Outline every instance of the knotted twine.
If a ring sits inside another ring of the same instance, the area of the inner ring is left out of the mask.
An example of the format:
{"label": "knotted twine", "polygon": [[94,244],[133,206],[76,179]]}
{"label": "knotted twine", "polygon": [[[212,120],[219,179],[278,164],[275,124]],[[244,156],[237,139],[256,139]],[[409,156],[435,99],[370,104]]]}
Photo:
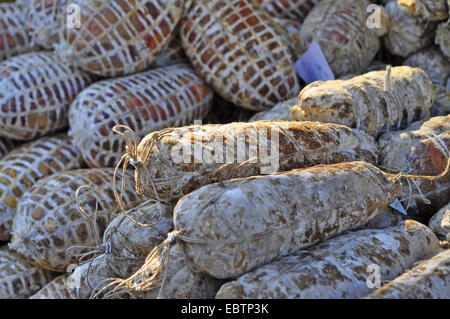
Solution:
{"label": "knotted twine", "polygon": [[[138,159],[138,147],[137,136],[133,130],[126,126],[122,125],[117,125],[113,127],[113,131],[121,135],[124,139],[126,146],[126,153],[121,158],[115,168],[113,176],[113,190],[116,201],[120,209],[128,219],[137,225],[144,227],[153,227],[161,220],[163,212],[160,199],[153,180],[146,165],[144,165],[145,159],[149,156],[157,142],[169,133],[169,130],[165,129],[153,133],[149,149],[144,154],[142,161]],[[127,214],[122,205],[123,192],[125,188],[125,179],[122,177],[120,197],[117,191],[117,173],[123,161],[122,176],[124,176],[129,162],[135,169],[135,185],[137,194],[147,196],[155,199],[160,205],[160,214],[155,222],[148,224],[144,224],[137,221]],[[139,182],[141,177],[144,179],[142,183]],[[151,184],[151,188],[147,187]]]}
{"label": "knotted twine", "polygon": [[[399,201],[402,202],[408,200],[408,204],[407,205],[406,210],[410,207],[412,199],[416,199],[420,200],[426,204],[430,204],[431,203],[423,194],[417,182],[413,179],[406,179],[409,189],[409,196],[402,199]],[[431,134],[432,136],[428,135],[424,136],[424,137],[432,142],[436,147],[444,156],[447,160],[447,166],[443,173],[441,177],[444,177],[448,171],[449,164],[450,154],[449,150],[447,148],[445,143],[441,137],[432,132]],[[382,167],[388,170],[397,172],[401,172],[401,169],[397,167]],[[411,183],[413,183],[415,187],[419,193],[419,195],[413,195],[412,192],[413,192]],[[427,180],[433,181],[433,179],[429,179]]]}
{"label": "knotted twine", "polygon": [[[95,242],[95,246],[87,245],[76,245],[72,246],[67,249],[68,253],[75,257],[77,257],[79,266],[88,262],[89,262],[88,269],[86,273],[86,280],[90,289],[93,290],[99,288],[99,284],[95,287],[92,286],[89,279],[89,275],[91,271],[92,264],[97,256],[102,253],[106,253],[106,254],[110,252],[110,246],[108,243],[102,244],[99,237],[96,220],[97,220],[99,201],[99,195],[97,191],[94,187],[87,185],[83,185],[78,188],[75,196],[78,209],[87,219],[90,228],[94,235]],[[96,203],[95,210],[93,218],[89,215],[81,205],[79,199],[80,191],[83,189],[89,189],[95,192],[96,196]],[[86,252],[70,252],[73,250],[89,250]],[[84,261],[86,257],[93,255],[88,261]]]}
{"label": "knotted twine", "polygon": [[[68,252],[74,256],[79,258],[79,266],[89,263],[86,273],[86,281],[90,289],[89,299],[97,298],[100,294],[106,288],[108,283],[114,280],[114,278],[108,278],[103,280],[93,287],[89,278],[91,272],[93,263],[99,255],[103,254],[107,255],[112,253],[112,246],[110,242],[106,241],[102,244],[99,237],[96,223],[98,212],[98,201],[99,195],[95,188],[88,185],[83,185],[78,188],[76,192],[76,200],[79,211],[86,216],[91,230],[94,234],[96,244],[94,246],[84,245],[76,245],[68,248]],[[96,194],[96,206],[93,218],[84,210],[79,201],[79,196],[82,189],[86,188],[93,190]],[[81,253],[71,253],[70,250],[74,250],[77,249],[88,250],[87,252]],[[94,255],[86,261],[84,259],[92,255]],[[157,227],[152,227],[160,232],[161,232]]]}

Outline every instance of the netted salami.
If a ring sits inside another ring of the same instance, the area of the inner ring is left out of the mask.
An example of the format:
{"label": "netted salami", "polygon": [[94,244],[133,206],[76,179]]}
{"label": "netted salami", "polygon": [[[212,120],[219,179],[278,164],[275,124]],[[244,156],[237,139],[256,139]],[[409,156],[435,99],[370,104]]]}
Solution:
{"label": "netted salami", "polygon": [[263,299],[269,298],[310,299],[334,299],[341,298],[352,299],[366,296],[372,290],[367,283],[372,271],[370,267],[376,265],[380,276],[380,281],[392,280],[402,273],[415,262],[434,250],[439,246],[438,240],[429,228],[419,223],[409,220],[395,227],[381,230],[362,230],[340,236],[305,250],[300,250],[288,256],[266,265],[244,275],[234,281],[224,284],[216,295],[217,299],[242,299],[246,298]]}
{"label": "netted salami", "polygon": [[361,129],[370,134],[376,136],[385,131],[398,130],[408,127],[414,121],[429,118],[430,109],[434,101],[434,91],[432,82],[423,70],[406,66],[388,68],[388,71],[373,71],[349,80],[317,81],[305,87],[300,93],[298,99],[298,106],[301,110],[299,120],[316,121],[337,123]]}
{"label": "netted salami", "polygon": [[419,263],[413,268],[371,294],[368,298],[375,299],[450,299],[450,248],[427,260]]}
{"label": "netted salami", "polygon": [[[427,121],[422,121],[414,123],[406,130],[402,131],[387,133],[381,136],[378,142],[379,148],[380,165],[386,168],[396,172],[400,171],[408,174],[423,175],[438,175],[444,171],[448,163],[450,144],[450,115],[435,117]],[[450,196],[450,173],[437,180],[432,180],[420,179],[410,183],[404,182],[404,190],[401,198],[407,208],[408,214],[410,217],[426,223],[431,216],[441,207],[447,203]]]}
{"label": "netted salami", "polygon": [[293,168],[309,167],[318,164],[328,164],[356,160],[364,160],[373,163],[376,148],[373,138],[362,132],[339,125],[315,122],[261,121],[250,123],[234,123],[222,125],[197,125],[178,128],[171,128],[147,135],[137,146],[133,146],[134,140],[128,136],[128,156],[124,159],[136,167],[136,189],[138,193],[167,202],[175,201],[183,196],[204,185],[234,178],[251,176],[289,170]]}
{"label": "netted salami", "polygon": [[4,60],[13,56],[26,53],[37,49],[31,44],[31,40],[25,29],[26,14],[24,6],[13,3],[0,3],[0,61]]}
{"label": "netted salami", "polygon": [[0,240],[9,240],[12,221],[15,215],[17,206],[25,192],[35,184],[40,179],[58,172],[73,169],[81,168],[84,164],[81,154],[72,142],[72,139],[62,134],[51,137],[44,137],[32,142],[24,144],[10,152],[9,154],[0,160]]}
{"label": "netted salami", "polygon": [[[82,254],[94,251],[101,244],[100,239],[110,220],[111,214],[116,208],[113,186],[111,181],[114,169],[83,169],[61,172],[40,180],[23,196],[14,219],[12,237],[10,247],[32,263],[41,267],[56,271],[65,271],[67,266],[80,260]],[[125,191],[123,195],[123,206],[127,209],[138,205],[141,199],[132,191]],[[80,190],[77,203],[76,196],[78,187],[86,185],[93,187],[86,190]],[[131,182],[133,178],[132,173],[127,171],[126,176],[127,182]],[[80,212],[79,207],[89,214],[85,215]],[[73,246],[79,247],[69,248]]]}
{"label": "netted salami", "polygon": [[70,104],[79,92],[92,83],[94,79],[86,73],[74,69],[59,61],[53,53],[37,52],[17,56],[5,61],[0,64],[0,136],[20,140],[29,140],[58,130],[67,126],[67,112]]}
{"label": "netted salami", "polygon": [[407,13],[399,8],[396,0],[389,2],[385,7],[386,11],[389,15],[388,32],[383,38],[384,45],[388,50],[392,54],[404,57],[407,57],[416,52],[432,44],[436,27],[436,22],[425,22],[420,19],[409,16]]}
{"label": "netted salami", "polygon": [[167,127],[181,126],[190,124],[195,120],[201,120],[209,111],[212,104],[213,93],[187,64],[178,64],[125,77],[100,81],[81,92],[72,104],[69,111],[70,134],[74,139],[76,145],[81,151],[86,162],[92,167],[115,167],[125,151],[125,143],[121,137],[111,130],[115,125],[122,124],[129,126],[141,138],[153,131],[157,131]]}
{"label": "netted salami", "polygon": [[60,33],[60,46],[57,52],[63,57],[69,57],[74,64],[82,69],[94,74],[109,77],[121,76],[143,71],[154,62],[159,52],[169,39],[181,16],[184,4],[184,0],[106,0],[102,1],[94,0],[71,0],[70,4],[79,5],[81,15],[80,20],[80,28],[73,28],[64,24]]}
{"label": "netted salami", "polygon": [[403,64],[413,67],[417,67],[423,69],[427,74],[433,83],[439,84],[445,86],[450,75],[450,62],[441,52],[438,47],[432,46],[416,53],[411,56],[405,60]]}
{"label": "netted salami", "polygon": [[313,41],[317,41],[320,46],[331,69],[336,77],[350,73],[360,73],[366,68],[375,56],[380,47],[380,42],[375,29],[368,28],[366,24],[369,16],[367,9],[370,3],[368,0],[343,0],[339,1],[331,0],[322,0],[313,8],[306,18],[302,26],[301,35],[302,47],[305,52]]}
{"label": "netted salami", "polygon": [[31,264],[18,257],[15,252],[4,247],[0,247],[0,299],[21,299],[29,297],[35,293],[53,279],[54,275],[50,271],[42,269]]}
{"label": "netted salami", "polygon": [[238,106],[257,111],[267,109],[277,103],[293,96],[298,93],[300,86],[294,67],[294,58],[287,44],[283,39],[283,31],[257,3],[240,0],[220,0],[204,1],[194,0],[179,24],[183,48],[196,71],[214,90],[226,99]]}

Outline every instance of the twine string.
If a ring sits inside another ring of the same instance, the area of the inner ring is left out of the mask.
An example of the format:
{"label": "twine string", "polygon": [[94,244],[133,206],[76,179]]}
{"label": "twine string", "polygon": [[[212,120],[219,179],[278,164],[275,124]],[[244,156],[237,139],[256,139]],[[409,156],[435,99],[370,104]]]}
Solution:
{"label": "twine string", "polygon": [[[115,199],[122,213],[133,223],[142,227],[153,227],[159,223],[163,215],[163,210],[160,197],[159,197],[158,192],[148,169],[144,163],[138,159],[138,143],[136,134],[129,127],[122,125],[117,125],[113,127],[113,131],[121,135],[124,139],[126,146],[126,153],[121,158],[115,168],[113,176],[113,190]],[[154,222],[148,224],[140,223],[130,216],[125,210],[122,203],[123,193],[125,189],[125,175],[129,163],[136,169],[135,180],[136,192],[141,195],[147,193],[140,188],[142,184],[146,189],[148,195],[148,189],[159,204],[159,215]],[[120,191],[120,196],[117,191],[117,173],[122,163],[123,163],[122,172],[122,177]],[[160,139],[161,137],[156,131],[152,140],[150,149],[153,149],[156,140]],[[139,182],[140,175],[144,177],[144,182]],[[150,184],[150,188],[146,187]]]}
{"label": "twine string", "polygon": [[[95,241],[95,246],[89,245],[75,245],[68,248],[68,253],[77,258],[79,264],[83,264],[89,262],[88,269],[86,273],[86,280],[88,285],[90,289],[93,289],[89,277],[91,269],[93,262],[98,255],[105,252],[105,245],[101,244],[97,227],[97,222],[99,202],[99,195],[97,191],[94,187],[87,185],[83,185],[78,188],[75,196],[78,210],[86,217],[90,228],[93,233]],[[96,201],[95,210],[93,218],[88,214],[82,206],[80,202],[80,193],[82,189],[89,189],[95,192],[96,197]],[[89,261],[85,261],[85,258],[93,255],[89,260]],[[73,250],[81,251],[79,252],[70,252]]]}

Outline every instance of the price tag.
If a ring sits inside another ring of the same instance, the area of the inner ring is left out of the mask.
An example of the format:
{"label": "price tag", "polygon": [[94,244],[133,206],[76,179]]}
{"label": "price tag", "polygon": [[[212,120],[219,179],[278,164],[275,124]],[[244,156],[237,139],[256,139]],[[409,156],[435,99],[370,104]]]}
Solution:
{"label": "price tag", "polygon": [[403,206],[402,205],[398,198],[395,201],[389,205],[390,207],[403,214],[403,215],[407,215],[407,213]]}
{"label": "price tag", "polygon": [[335,77],[317,41],[313,41],[307,50],[300,58],[295,64],[296,71],[299,76],[308,84],[319,80],[323,81],[334,80]]}

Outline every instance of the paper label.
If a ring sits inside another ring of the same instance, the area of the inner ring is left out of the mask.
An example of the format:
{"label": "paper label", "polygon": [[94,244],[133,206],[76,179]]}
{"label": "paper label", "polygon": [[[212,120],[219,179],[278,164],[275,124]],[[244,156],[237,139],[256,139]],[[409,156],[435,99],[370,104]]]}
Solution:
{"label": "paper label", "polygon": [[392,208],[401,213],[405,215],[407,215],[407,213],[403,206],[399,200],[398,197],[394,202],[389,205]]}
{"label": "paper label", "polygon": [[295,64],[296,71],[299,76],[308,84],[319,80],[323,81],[334,80],[335,77],[321,49],[319,44],[315,41],[313,41],[307,50],[299,59]]}

